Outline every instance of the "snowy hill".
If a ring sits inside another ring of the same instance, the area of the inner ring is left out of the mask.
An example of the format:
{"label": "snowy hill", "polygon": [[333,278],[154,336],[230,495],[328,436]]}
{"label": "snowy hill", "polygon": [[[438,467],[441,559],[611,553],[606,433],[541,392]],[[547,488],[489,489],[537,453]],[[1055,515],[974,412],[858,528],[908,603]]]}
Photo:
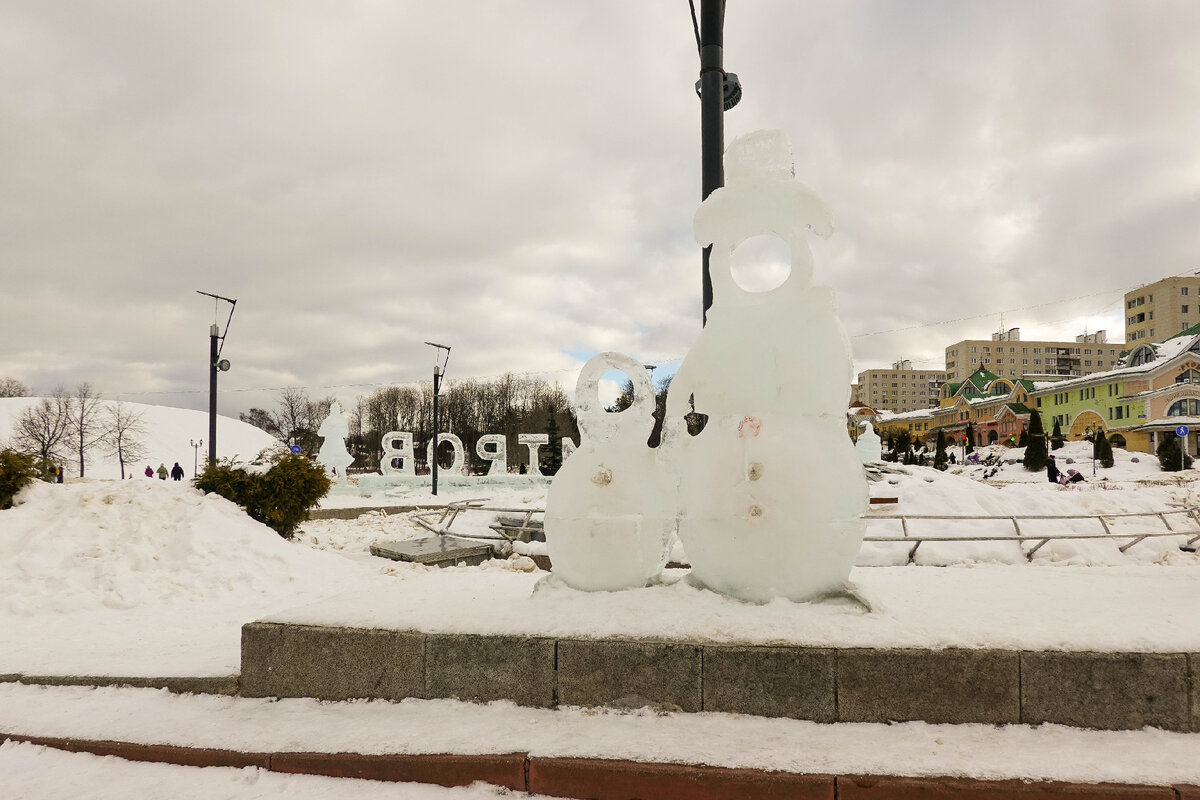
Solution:
{"label": "snowy hill", "polygon": [[[142,415],[142,423],[146,433],[142,438],[145,455],[132,470],[139,477],[147,464],[156,469],[162,463],[169,469],[178,460],[188,477],[192,476],[196,452],[188,442],[206,440],[208,433],[208,412],[126,402],[125,407],[134,413]],[[262,450],[277,443],[276,439],[260,429],[238,420],[217,415],[218,457],[249,460]],[[16,419],[25,408],[38,402],[41,398],[0,398],[0,447],[9,444]],[[103,447],[98,447],[88,453],[85,475],[96,478],[120,478],[120,469],[116,458],[108,455]],[[66,471],[67,476],[78,475],[78,465],[69,460]],[[202,463],[207,453],[207,442],[198,452],[199,459]],[[101,401],[104,407],[115,405],[115,401]],[[103,419],[107,411],[99,410],[98,419]]]}

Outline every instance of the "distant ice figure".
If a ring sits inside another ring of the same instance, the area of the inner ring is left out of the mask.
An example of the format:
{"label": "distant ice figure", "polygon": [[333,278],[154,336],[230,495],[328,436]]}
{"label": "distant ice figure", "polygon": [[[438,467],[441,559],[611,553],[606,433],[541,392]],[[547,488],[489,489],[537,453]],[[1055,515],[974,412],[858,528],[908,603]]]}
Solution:
{"label": "distant ice figure", "polygon": [[346,447],[349,425],[341,411],[340,404],[335,400],[331,405],[329,414],[319,427],[317,433],[323,439],[316,459],[328,470],[334,470],[333,480],[336,484],[343,485],[347,484],[346,471],[355,458],[349,454]]}
{"label": "distant ice figure", "polygon": [[[692,565],[692,579],[717,591],[747,600],[765,601],[778,596],[802,601],[842,589],[861,543],[868,494],[861,463],[844,428],[852,373],[849,342],[836,315],[832,290],[811,285],[812,257],[806,239],[808,230],[825,237],[833,231],[830,210],[814,191],[794,179],[790,143],[783,131],[759,131],[732,141],[725,155],[727,185],[714,191],[698,209],[693,226],[700,245],[712,244],[710,263],[714,297],[707,323],[683,361],[671,385],[667,404],[669,455],[679,465],[679,535]],[[763,235],[781,238],[791,251],[791,273],[776,289],[749,293],[736,283],[731,272],[731,254],[744,240]],[[677,425],[692,403],[696,412],[709,416],[705,429],[692,438]]]}
{"label": "distant ice figure", "polygon": [[[581,440],[580,446],[562,465],[550,486],[544,518],[548,553],[556,576],[572,587],[585,590],[616,590],[644,587],[658,579],[668,557],[670,528],[664,518],[673,515],[673,499],[660,488],[655,451],[646,445],[653,425],[654,397],[651,381],[642,364],[619,353],[601,353],[586,363],[578,379],[576,391],[577,415]],[[599,398],[599,379],[609,370],[622,370],[634,384],[633,405],[619,413],[607,412]]]}
{"label": "distant ice figure", "polygon": [[861,461],[867,463],[881,460],[882,452],[882,440],[876,432],[872,423],[868,422],[859,434],[855,447]]}

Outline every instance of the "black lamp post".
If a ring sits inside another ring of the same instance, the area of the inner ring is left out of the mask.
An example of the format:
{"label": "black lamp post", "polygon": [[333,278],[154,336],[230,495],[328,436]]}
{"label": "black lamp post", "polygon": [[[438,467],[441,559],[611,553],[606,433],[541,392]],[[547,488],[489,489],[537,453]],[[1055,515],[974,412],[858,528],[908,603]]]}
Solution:
{"label": "black lamp post", "polygon": [[[431,456],[432,494],[437,496],[438,464],[438,402],[441,380],[444,375],[451,347],[431,342],[424,343],[435,348],[435,362],[433,376],[433,432]],[[444,349],[445,357],[439,366],[438,358]]]}
{"label": "black lamp post", "polygon": [[1085,429],[1085,438],[1091,442],[1092,446],[1092,455],[1093,477],[1096,477],[1096,466],[1098,433],[1100,429],[1096,424],[1088,424]]}
{"label": "black lamp post", "polygon": [[216,457],[217,377],[218,372],[228,371],[231,363],[227,360],[220,359],[221,352],[236,305],[237,300],[197,290],[197,293],[214,298],[214,307],[222,300],[229,302],[231,306],[225,330],[225,334],[221,335],[219,327],[215,322],[210,326],[210,346],[209,369],[210,376],[209,421],[209,438],[208,463],[215,466]]}
{"label": "black lamp post", "polygon": [[194,467],[193,476],[195,477],[198,471],[198,449],[203,446],[203,439],[197,441],[189,440],[189,445],[194,447]]}
{"label": "black lamp post", "polygon": [[[741,99],[742,91],[736,74],[726,73],[723,68],[723,27],[725,11],[725,0],[700,0],[700,19],[697,24],[694,3],[691,7],[700,60],[700,78],[695,85],[701,101],[702,171],[702,200],[706,199],[714,190],[724,185],[723,159],[724,142],[723,127],[723,111],[733,108]],[[710,246],[703,249],[702,260],[702,322],[706,322],[707,310],[712,306],[713,294],[709,262],[711,250]]]}

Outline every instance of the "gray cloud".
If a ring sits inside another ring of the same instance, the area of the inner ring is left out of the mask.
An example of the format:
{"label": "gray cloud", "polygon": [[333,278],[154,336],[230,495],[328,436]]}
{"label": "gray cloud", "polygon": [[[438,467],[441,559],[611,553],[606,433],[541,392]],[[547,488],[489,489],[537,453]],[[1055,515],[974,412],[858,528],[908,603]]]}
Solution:
{"label": "gray cloud", "polygon": [[[286,4],[121,2],[87,5],[0,0],[0,175],[0,370],[42,390],[87,379],[107,393],[201,408],[206,404],[207,329],[215,313],[196,288],[239,298],[225,354],[236,366],[222,378],[224,412],[272,402],[268,388],[296,384],[349,400],[375,383],[424,379],[433,364],[425,339],[453,344],[452,377],[530,370],[570,382],[580,353],[617,348],[651,361],[682,356],[699,327],[699,257],[689,226],[699,195],[697,57],[686,5],[634,3],[292,3]],[[742,76],[746,98],[726,118],[727,138],[762,127],[781,127],[793,136],[798,176],[831,202],[839,228],[832,240],[815,242],[816,281],[834,286],[859,370],[905,357],[937,367],[946,344],[1006,325],[1021,325],[1027,336],[1065,336],[1101,326],[1120,339],[1123,288],[1193,268],[1200,245],[1200,8],[1189,2],[1016,4],[993,2],[732,3],[726,18],[726,67]]]}

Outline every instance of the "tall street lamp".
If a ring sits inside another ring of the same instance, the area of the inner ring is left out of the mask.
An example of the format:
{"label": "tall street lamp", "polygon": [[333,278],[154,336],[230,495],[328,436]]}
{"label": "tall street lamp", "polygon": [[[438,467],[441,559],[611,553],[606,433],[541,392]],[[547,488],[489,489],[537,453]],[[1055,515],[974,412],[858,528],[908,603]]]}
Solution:
{"label": "tall street lamp", "polygon": [[1100,429],[1098,425],[1090,424],[1085,427],[1085,439],[1089,440],[1092,445],[1092,456],[1093,476],[1096,477],[1097,438],[1098,439],[1097,435]]}
{"label": "tall street lamp", "polygon": [[210,328],[210,356],[209,361],[210,383],[209,414],[209,438],[208,463],[215,466],[216,457],[217,377],[218,372],[229,371],[230,362],[220,357],[236,305],[237,300],[210,293],[197,290],[197,293],[214,298],[214,316],[219,301],[229,302],[231,306],[225,329],[225,334],[221,334],[219,327],[214,321]]}
{"label": "tall street lamp", "polygon": [[[700,18],[697,23],[694,1],[689,0],[700,59],[700,78],[695,85],[701,101],[702,171],[702,201],[716,189],[724,186],[723,157],[724,144],[723,125],[723,111],[733,108],[741,99],[742,91],[736,74],[725,72],[723,68],[723,28],[726,0],[700,0]],[[706,322],[707,311],[712,305],[713,293],[710,269],[711,244],[702,251],[702,322]]]}
{"label": "tall street lamp", "polygon": [[[438,466],[438,431],[439,427],[438,412],[438,402],[441,380],[444,376],[445,369],[448,361],[450,346],[443,345],[431,342],[425,342],[425,344],[435,348],[435,361],[433,375],[433,434],[431,455],[432,495],[437,496]],[[438,361],[442,354],[442,350],[446,353],[440,365]]]}
{"label": "tall street lamp", "polygon": [[190,446],[193,446],[194,452],[194,467],[193,476],[195,477],[198,471],[198,449],[203,446],[203,439],[197,441],[189,440]]}

